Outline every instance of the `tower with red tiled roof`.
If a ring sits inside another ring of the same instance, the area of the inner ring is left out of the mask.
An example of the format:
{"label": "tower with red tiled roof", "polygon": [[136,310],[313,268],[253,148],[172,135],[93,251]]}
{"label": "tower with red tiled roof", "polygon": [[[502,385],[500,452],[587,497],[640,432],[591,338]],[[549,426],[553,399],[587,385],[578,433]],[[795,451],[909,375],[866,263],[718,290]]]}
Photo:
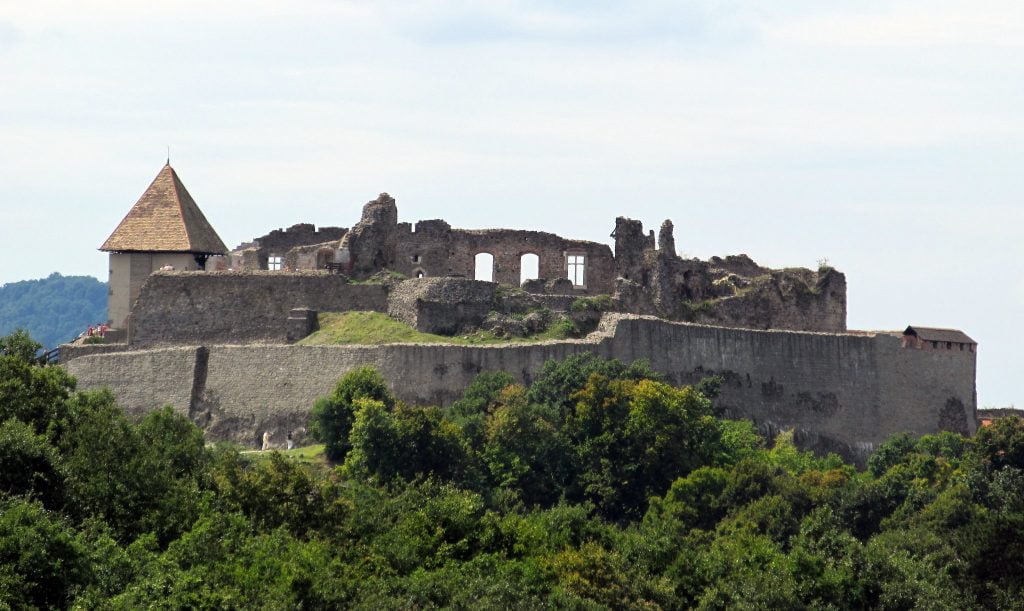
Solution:
{"label": "tower with red tiled roof", "polygon": [[99,249],[110,253],[108,316],[110,325],[116,328],[123,328],[131,308],[144,282],[153,271],[168,268],[187,271],[204,270],[208,257],[227,253],[227,249],[173,169],[168,163],[161,170],[140,198]]}

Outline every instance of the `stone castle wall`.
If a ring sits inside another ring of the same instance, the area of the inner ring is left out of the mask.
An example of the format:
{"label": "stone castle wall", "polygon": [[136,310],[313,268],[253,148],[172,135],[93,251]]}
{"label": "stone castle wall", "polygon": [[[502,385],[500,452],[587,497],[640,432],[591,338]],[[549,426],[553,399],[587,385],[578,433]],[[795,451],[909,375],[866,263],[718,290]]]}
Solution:
{"label": "stone castle wall", "polygon": [[321,272],[158,272],[149,277],[130,314],[128,341],[135,348],[167,345],[263,342],[286,342],[288,312],[295,308],[307,308],[319,311],[363,310],[383,312],[387,310],[387,291],[383,286],[368,284],[349,284],[344,277]]}
{"label": "stone castle wall", "polygon": [[929,352],[902,348],[900,337],[733,329],[668,322],[648,317],[609,315],[598,332],[584,340],[499,346],[421,345],[350,346],[223,346],[204,343],[208,348],[178,348],[80,356],[65,363],[83,388],[109,386],[127,408],[138,413],[169,403],[204,427],[211,439],[230,439],[253,445],[267,429],[280,441],[288,431],[304,426],[314,399],[328,393],[344,373],[364,363],[376,367],[404,401],[449,405],[480,371],[504,370],[528,383],[547,361],[586,351],[625,361],[646,359],[673,384],[691,383],[713,373],[725,379],[717,405],[730,417],[752,418],[765,433],[795,427],[805,445],[860,457],[893,432],[934,433],[942,429],[975,432],[974,352]]}

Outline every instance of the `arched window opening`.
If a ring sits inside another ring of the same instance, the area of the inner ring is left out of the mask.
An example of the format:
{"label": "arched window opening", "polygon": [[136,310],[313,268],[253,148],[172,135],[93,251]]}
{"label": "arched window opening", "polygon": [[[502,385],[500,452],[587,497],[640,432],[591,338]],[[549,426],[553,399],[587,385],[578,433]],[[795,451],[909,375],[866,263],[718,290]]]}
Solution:
{"label": "arched window opening", "polygon": [[480,253],[475,256],[475,272],[474,279],[482,281],[493,282],[493,264],[494,258],[492,254],[488,253]]}
{"label": "arched window opening", "polygon": [[522,254],[520,263],[521,275],[520,282],[521,284],[528,280],[533,280],[539,278],[539,256],[532,253]]}

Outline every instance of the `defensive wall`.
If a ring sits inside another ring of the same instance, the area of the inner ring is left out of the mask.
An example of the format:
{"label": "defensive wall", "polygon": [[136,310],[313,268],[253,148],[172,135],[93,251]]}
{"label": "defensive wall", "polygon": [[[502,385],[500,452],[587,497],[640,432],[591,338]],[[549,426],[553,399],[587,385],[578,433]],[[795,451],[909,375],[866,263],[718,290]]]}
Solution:
{"label": "defensive wall", "polygon": [[308,308],[319,311],[387,311],[387,290],[383,286],[371,284],[351,284],[345,277],[316,271],[286,273],[260,272],[157,272],[149,276],[128,318],[128,342],[134,347],[148,347],[165,345],[266,342],[283,342],[287,340],[285,322],[293,308]]}
{"label": "defensive wall", "polygon": [[838,451],[851,458],[860,458],[891,434],[903,431],[918,435],[946,430],[973,433],[976,427],[975,352],[916,350],[902,347],[898,334],[836,334],[782,331],[759,331],[669,322],[652,317],[606,314],[598,331],[583,340],[486,346],[403,344],[371,346],[219,345],[217,339],[197,337],[196,346],[75,355],[72,351],[62,358],[69,372],[78,377],[80,388],[109,387],[128,410],[138,413],[169,404],[204,428],[209,439],[229,439],[253,446],[267,429],[279,442],[287,432],[305,426],[313,401],[329,392],[344,373],[363,364],[377,367],[399,398],[412,403],[447,405],[456,399],[478,372],[503,370],[528,383],[548,359],[561,359],[585,351],[627,362],[642,358],[674,384],[692,383],[714,373],[725,380],[717,404],[726,416],[751,418],[766,433],[793,427],[805,447]]}

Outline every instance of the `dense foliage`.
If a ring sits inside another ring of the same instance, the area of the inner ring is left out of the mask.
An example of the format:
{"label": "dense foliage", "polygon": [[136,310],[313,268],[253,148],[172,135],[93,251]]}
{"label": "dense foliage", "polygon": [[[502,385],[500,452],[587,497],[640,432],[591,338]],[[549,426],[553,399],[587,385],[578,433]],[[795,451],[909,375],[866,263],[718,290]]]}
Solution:
{"label": "dense foliage", "polygon": [[833,456],[821,459],[796,449],[787,434],[765,448],[749,423],[715,419],[709,399],[695,388],[665,385],[648,368],[583,356],[547,365],[529,388],[503,373],[482,374],[449,409],[402,405],[373,370],[352,371],[317,407],[317,428],[337,464],[303,464],[281,453],[243,454],[231,447],[205,447],[199,430],[168,407],[132,423],[105,392],[76,392],[73,380],[61,368],[36,366],[23,357],[32,347],[22,337],[0,341],[0,597],[0,607],[161,608],[580,608],[1006,608],[1020,605],[1024,583],[1024,420],[1007,418],[969,439],[951,433],[923,437],[895,436],[874,454],[862,472]]}
{"label": "dense foliage", "polygon": [[88,327],[107,320],[107,284],[89,276],[63,276],[57,272],[44,279],[30,280],[0,285],[0,335],[7,334],[17,329],[25,329],[45,347],[51,348],[75,338]]}

